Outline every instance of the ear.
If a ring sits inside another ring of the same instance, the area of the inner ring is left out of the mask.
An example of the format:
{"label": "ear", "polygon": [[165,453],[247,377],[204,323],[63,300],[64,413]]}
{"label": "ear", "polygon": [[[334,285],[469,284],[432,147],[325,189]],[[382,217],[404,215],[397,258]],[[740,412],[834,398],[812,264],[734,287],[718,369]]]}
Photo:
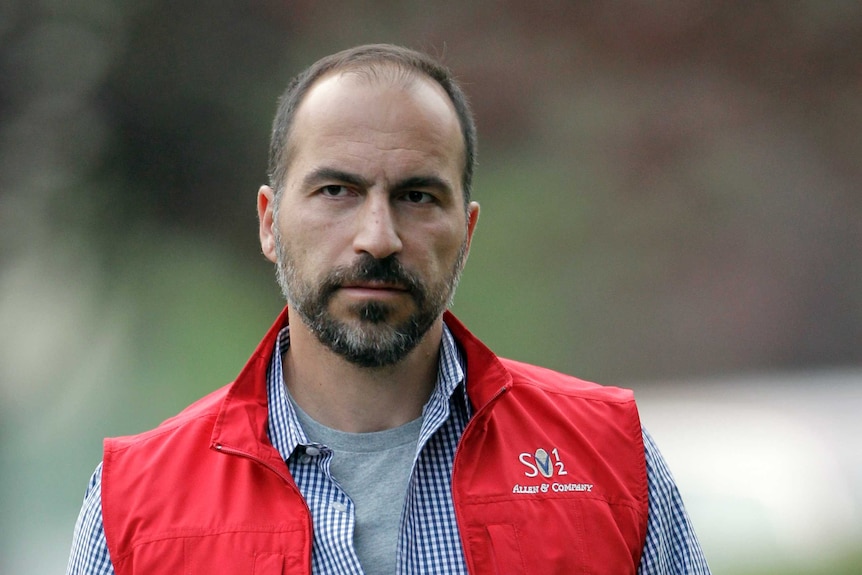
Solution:
{"label": "ear", "polygon": [[273,212],[275,205],[275,192],[268,186],[264,185],[259,188],[257,199],[257,209],[259,221],[259,235],[262,251],[265,257],[275,264],[277,261],[277,256],[275,236],[273,230],[275,223],[273,217]]}
{"label": "ear", "polygon": [[478,221],[480,210],[480,206],[477,202],[473,201],[468,205],[467,216],[468,221],[467,223],[468,227],[467,234],[467,252],[468,254],[472,240],[473,235]]}

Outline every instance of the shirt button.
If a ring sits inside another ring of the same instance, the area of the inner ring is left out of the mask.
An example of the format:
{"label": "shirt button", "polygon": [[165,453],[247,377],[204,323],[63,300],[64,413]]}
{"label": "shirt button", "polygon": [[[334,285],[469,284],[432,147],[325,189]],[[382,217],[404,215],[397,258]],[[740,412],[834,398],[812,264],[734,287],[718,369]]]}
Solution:
{"label": "shirt button", "polygon": [[347,511],[347,505],[341,502],[335,501],[330,504],[332,509],[340,513],[343,513]]}
{"label": "shirt button", "polygon": [[305,448],[305,454],[312,457],[316,456],[320,454],[320,450],[318,448],[311,446],[309,446]]}

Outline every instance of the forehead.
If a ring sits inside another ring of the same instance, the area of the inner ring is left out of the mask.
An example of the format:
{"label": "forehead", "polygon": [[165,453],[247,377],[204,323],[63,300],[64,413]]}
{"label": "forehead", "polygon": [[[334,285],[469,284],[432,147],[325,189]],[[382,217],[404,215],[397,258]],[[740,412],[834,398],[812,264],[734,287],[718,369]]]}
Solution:
{"label": "forehead", "polygon": [[334,145],[359,144],[364,142],[384,151],[388,148],[392,150],[419,148],[430,154],[456,157],[459,168],[463,166],[465,154],[464,143],[456,110],[444,89],[434,81],[419,74],[394,71],[387,73],[370,73],[348,70],[328,74],[315,82],[303,99],[296,112],[290,136],[287,156],[288,168],[298,155],[304,155],[313,149],[316,153]]}

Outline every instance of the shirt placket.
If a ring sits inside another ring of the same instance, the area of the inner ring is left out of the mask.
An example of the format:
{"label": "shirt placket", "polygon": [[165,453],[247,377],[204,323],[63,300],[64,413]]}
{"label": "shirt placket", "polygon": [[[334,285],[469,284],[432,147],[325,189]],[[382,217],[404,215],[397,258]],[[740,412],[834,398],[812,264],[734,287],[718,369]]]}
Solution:
{"label": "shirt placket", "polygon": [[303,443],[297,446],[291,458],[291,470],[302,493],[306,493],[306,502],[313,518],[314,530],[314,550],[312,558],[313,572],[318,573],[328,573],[332,572],[361,575],[363,571],[353,545],[355,525],[355,507],[352,501],[341,488],[331,474],[330,469],[333,453],[327,446],[316,443]]}
{"label": "shirt placket", "polygon": [[[461,429],[469,415],[469,409],[456,394],[464,395],[464,369],[454,341],[447,328],[444,332],[440,367],[437,385],[423,413],[424,420],[410,478],[399,532],[397,570],[398,574],[444,572],[450,575],[466,573],[466,567],[464,563],[448,487],[451,476],[451,466]],[[436,522],[436,528],[428,527]],[[457,416],[451,410],[458,410]]]}

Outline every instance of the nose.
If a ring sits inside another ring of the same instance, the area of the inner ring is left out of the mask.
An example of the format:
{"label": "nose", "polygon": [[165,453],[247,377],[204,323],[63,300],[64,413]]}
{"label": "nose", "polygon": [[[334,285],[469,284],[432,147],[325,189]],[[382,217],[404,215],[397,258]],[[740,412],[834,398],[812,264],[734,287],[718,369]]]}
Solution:
{"label": "nose", "polygon": [[382,259],[401,251],[402,245],[392,208],[387,197],[377,196],[369,194],[358,216],[357,228],[353,243],[354,250],[358,253],[367,253],[376,259]]}

